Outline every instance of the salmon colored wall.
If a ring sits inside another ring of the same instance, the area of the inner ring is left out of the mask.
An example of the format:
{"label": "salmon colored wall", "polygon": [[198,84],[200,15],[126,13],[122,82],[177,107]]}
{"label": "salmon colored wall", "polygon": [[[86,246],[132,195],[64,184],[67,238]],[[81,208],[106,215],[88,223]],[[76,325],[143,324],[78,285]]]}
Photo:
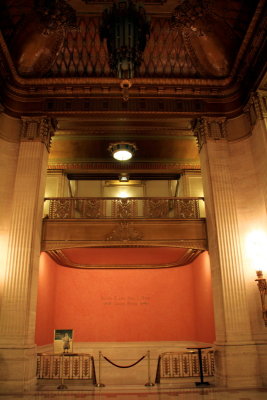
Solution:
{"label": "salmon colored wall", "polygon": [[[202,267],[197,265],[166,269],[112,270],[92,270],[67,268],[57,265],[46,255],[42,257],[47,262],[48,276],[53,268],[56,274],[56,286],[54,302],[42,299],[46,292],[45,288],[46,283],[42,281],[42,273],[40,277],[39,296],[37,315],[36,343],[39,345],[51,343],[51,333],[43,334],[43,329],[52,331],[56,329],[74,329],[74,341],[82,342],[93,341],[181,341],[185,340],[194,341],[201,337],[203,341],[207,342],[215,336],[211,335],[213,321],[212,308],[210,307],[206,310],[205,317],[197,315],[201,310],[199,300],[203,288],[205,295],[205,305],[211,295],[207,294],[211,291],[208,274],[200,278]],[[194,272],[198,276],[197,281],[201,280],[201,285],[195,285]],[[51,316],[40,315],[45,309]],[[201,329],[197,324],[202,321],[206,323]],[[45,329],[45,318],[49,319],[49,323]],[[209,288],[204,288],[206,279]],[[54,317],[54,327],[51,326],[51,321]],[[195,287],[197,295],[191,293]],[[208,264],[202,269],[205,273]]]}
{"label": "salmon colored wall", "polygon": [[39,345],[43,345],[48,344],[53,342],[54,320],[54,311],[56,288],[56,277],[57,265],[46,253],[42,253],[40,257],[39,273],[38,294],[37,306],[36,319],[36,343]]}
{"label": "salmon colored wall", "polygon": [[213,308],[213,302],[211,286],[211,276],[210,267],[209,256],[207,252],[200,255],[192,264],[194,281],[194,289],[196,324],[196,337],[198,341],[206,342],[211,343],[215,341],[215,328]]}

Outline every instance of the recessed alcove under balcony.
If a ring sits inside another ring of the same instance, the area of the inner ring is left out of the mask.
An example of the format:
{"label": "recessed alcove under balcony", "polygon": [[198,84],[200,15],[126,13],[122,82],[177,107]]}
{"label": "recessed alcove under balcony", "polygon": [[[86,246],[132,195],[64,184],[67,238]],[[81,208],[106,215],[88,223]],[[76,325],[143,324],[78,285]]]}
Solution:
{"label": "recessed alcove under balcony", "polygon": [[[90,249],[96,248],[106,253],[108,248],[136,248],[135,254],[153,248],[178,249],[170,258],[170,252],[175,250],[166,250],[170,261],[158,263],[154,260],[147,264],[134,260],[129,265],[136,268],[137,264],[143,267],[170,266],[185,265],[199,255],[202,251],[207,249],[207,240],[204,205],[204,199],[195,197],[143,197],[125,198],[103,197],[77,197],[73,198],[63,197],[51,197],[45,199],[42,239],[42,250],[47,252],[60,263],[74,267],[79,264],[67,261],[73,254],[67,254],[70,249],[83,249],[83,253]],[[92,252],[85,255],[85,260],[92,256]],[[133,256],[130,253],[123,258]],[[110,263],[110,267],[114,268],[114,264]],[[172,263],[172,256],[176,261]],[[95,263],[90,266],[97,267]],[[85,266],[85,261],[81,263]]]}

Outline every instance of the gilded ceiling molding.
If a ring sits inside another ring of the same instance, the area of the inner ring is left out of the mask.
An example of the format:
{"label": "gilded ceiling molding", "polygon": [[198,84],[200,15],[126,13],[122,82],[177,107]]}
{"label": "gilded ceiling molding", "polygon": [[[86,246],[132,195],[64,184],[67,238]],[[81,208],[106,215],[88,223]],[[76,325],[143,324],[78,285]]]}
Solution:
{"label": "gilded ceiling molding", "polygon": [[121,171],[125,170],[129,171],[133,169],[134,170],[159,170],[161,171],[170,170],[178,172],[181,170],[200,170],[200,163],[193,164],[175,163],[153,162],[136,162],[126,163],[126,161],[123,165],[113,162],[75,162],[73,163],[69,162],[63,163],[50,161],[47,169],[56,170],[64,170],[68,169],[75,170],[106,170],[111,171],[109,170]]}
{"label": "gilded ceiling molding", "polygon": [[43,116],[41,117],[22,117],[21,141],[39,141],[45,144],[49,152],[51,143],[51,139],[54,134],[56,127],[56,123],[54,119]]}
{"label": "gilded ceiling molding", "polygon": [[130,243],[129,242],[113,243],[109,241],[104,240],[100,242],[90,241],[55,241],[43,240],[41,244],[41,250],[46,252],[63,249],[96,247],[107,248],[132,248],[155,247],[167,247],[182,248],[202,250],[208,250],[207,239],[186,240],[180,239],[175,239],[174,241],[166,240],[159,240],[153,241],[143,240]]}
{"label": "gilded ceiling molding", "polygon": [[[96,3],[96,4],[98,3],[102,5],[103,4],[112,4],[112,0],[80,0],[87,4],[91,4]],[[150,5],[151,3],[161,5],[167,1],[165,0],[152,0],[154,1],[148,0],[143,0],[143,3],[146,4]]]}
{"label": "gilded ceiling molding", "polygon": [[193,123],[192,128],[197,139],[199,150],[201,150],[202,146],[209,140],[216,140],[227,139],[227,135],[226,122],[227,121],[226,117],[204,117],[196,119]]}
{"label": "gilded ceiling molding", "polygon": [[84,264],[76,263],[70,260],[67,256],[62,250],[58,249],[59,250],[52,250],[46,251],[50,256],[56,263],[65,267],[77,268],[86,269],[150,269],[169,268],[173,268],[183,266],[191,263],[204,251],[199,249],[188,249],[184,255],[179,259],[175,261],[170,263],[152,264],[125,264],[127,265],[119,264],[107,264],[103,265],[97,264]]}

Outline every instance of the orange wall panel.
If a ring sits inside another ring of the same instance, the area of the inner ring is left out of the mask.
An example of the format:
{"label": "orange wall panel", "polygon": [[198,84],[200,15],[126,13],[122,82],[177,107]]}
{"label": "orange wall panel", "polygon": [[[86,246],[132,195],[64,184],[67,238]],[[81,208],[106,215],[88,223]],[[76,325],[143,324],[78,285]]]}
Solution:
{"label": "orange wall panel", "polygon": [[209,257],[208,253],[204,252],[192,263],[194,282],[195,313],[196,317],[196,338],[198,341],[211,343],[215,341],[215,326],[213,308],[213,302],[211,286],[211,275]]}
{"label": "orange wall panel", "polygon": [[55,324],[54,319],[55,302],[56,288],[56,273],[57,265],[46,253],[42,253],[40,257],[39,272],[38,295],[36,315],[36,343],[39,345],[43,345],[48,344],[53,342],[53,333]]}
{"label": "orange wall panel", "polygon": [[179,340],[193,340],[195,336],[194,305],[194,299],[191,295],[192,279],[192,269],[186,267],[169,269],[111,270],[86,270],[57,267],[57,286],[55,318],[57,329],[69,327],[75,329],[75,340],[80,341],[136,341]]}
{"label": "orange wall panel", "polygon": [[40,345],[53,342],[53,329],[74,329],[74,342],[116,341],[120,342],[131,341],[187,341],[201,340],[210,343],[214,338],[214,327],[208,255],[201,255],[194,264],[182,267],[158,269],[100,269],[96,270],[68,268],[55,264],[47,255],[43,255],[41,259],[37,315],[36,343]]}

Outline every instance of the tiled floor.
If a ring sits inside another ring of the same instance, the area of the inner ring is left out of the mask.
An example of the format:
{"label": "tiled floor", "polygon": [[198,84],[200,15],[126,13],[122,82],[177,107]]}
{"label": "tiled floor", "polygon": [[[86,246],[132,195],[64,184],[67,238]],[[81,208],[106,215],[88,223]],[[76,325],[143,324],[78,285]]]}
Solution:
{"label": "tiled floor", "polygon": [[142,387],[125,387],[101,388],[90,388],[89,390],[79,391],[72,391],[68,390],[60,391],[41,391],[27,394],[9,395],[0,395],[0,400],[80,400],[151,400],[234,400],[267,400],[267,388],[251,389],[234,389],[228,390],[221,388],[214,388],[210,387],[206,388],[192,388],[184,389],[172,387],[151,387],[146,388]]}

